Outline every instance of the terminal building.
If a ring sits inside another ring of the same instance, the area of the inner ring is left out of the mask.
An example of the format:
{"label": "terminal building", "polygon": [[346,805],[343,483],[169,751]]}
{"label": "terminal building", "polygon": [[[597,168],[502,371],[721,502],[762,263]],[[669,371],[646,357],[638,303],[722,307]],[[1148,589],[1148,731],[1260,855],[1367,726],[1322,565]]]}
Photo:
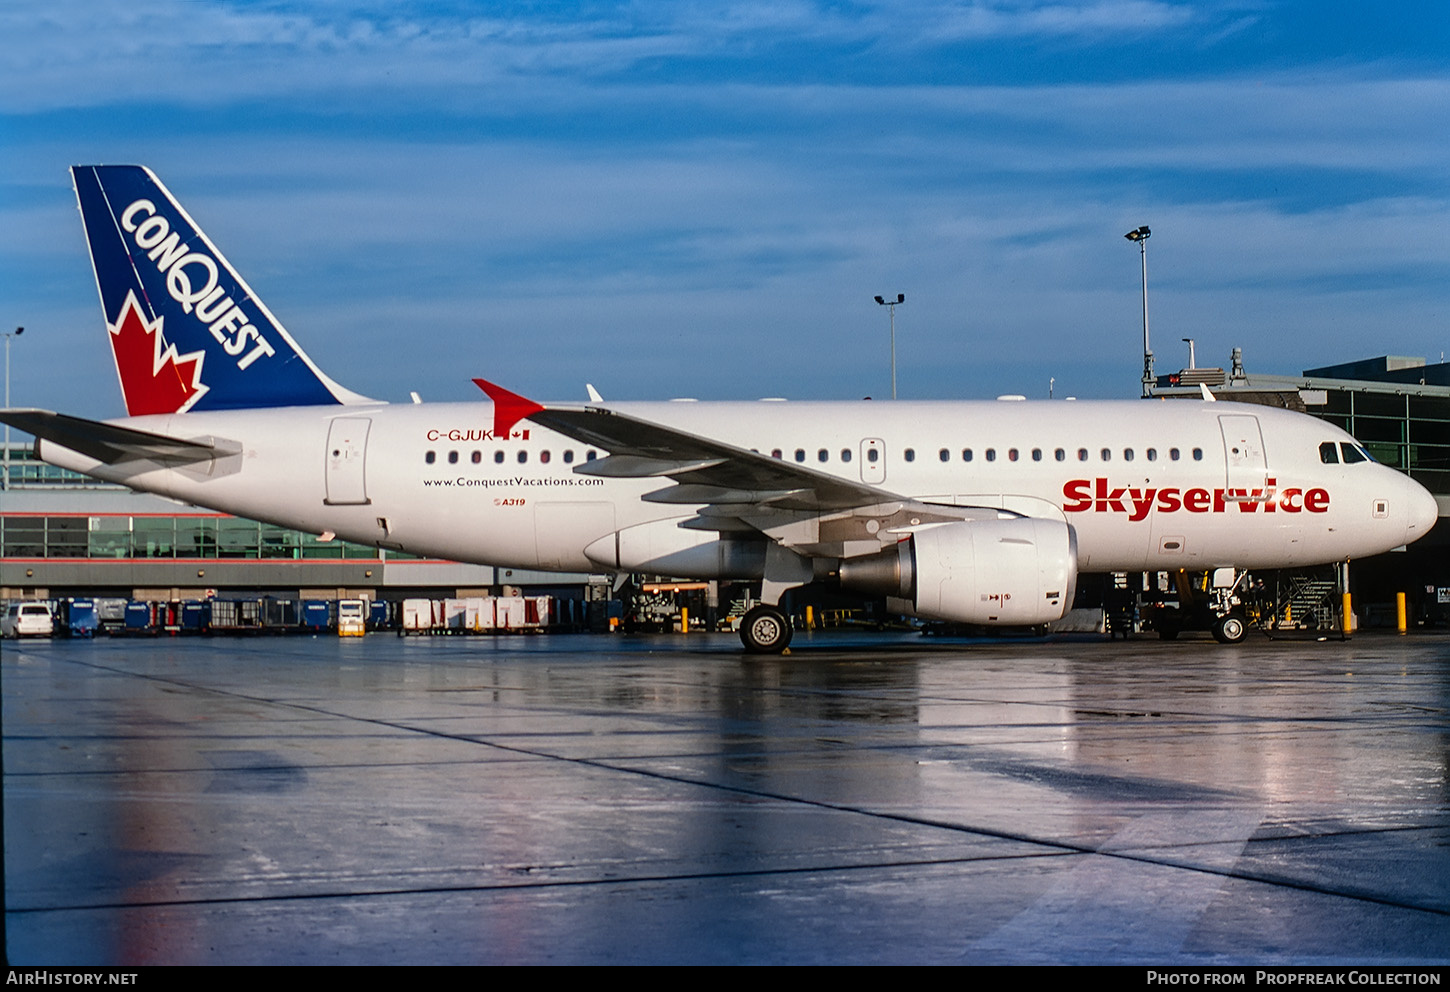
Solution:
{"label": "terminal building", "polygon": [[[0,600],[51,599],[88,595],[171,602],[239,594],[295,598],[401,600],[411,597],[440,598],[519,592],[571,600],[600,600],[612,596],[611,576],[517,570],[425,559],[220,514],[89,479],[36,461],[29,446],[12,444],[0,480]],[[1382,463],[1408,473],[1436,494],[1441,520],[1431,534],[1404,551],[1352,563],[1349,586],[1366,608],[1394,601],[1394,592],[1407,592],[1417,619],[1435,621],[1450,617],[1450,413],[1450,363],[1428,364],[1422,359],[1389,356],[1308,370],[1297,376],[1248,374],[1235,350],[1230,368],[1191,368],[1159,377],[1149,391],[1153,398],[1201,400],[1205,385],[1218,400],[1266,404],[1302,411],[1350,431]],[[812,594],[803,589],[796,601],[809,602]]]}
{"label": "terminal building", "polygon": [[1385,356],[1305,370],[1297,376],[1250,373],[1244,369],[1240,349],[1234,348],[1228,368],[1190,368],[1158,377],[1148,393],[1154,398],[1202,400],[1202,388],[1206,386],[1216,399],[1270,405],[1299,411],[1327,421],[1355,436],[1377,461],[1408,474],[1436,496],[1440,519],[1431,533],[1404,550],[1350,563],[1351,590],[1371,621],[1382,621],[1399,591],[1408,595],[1411,616],[1422,622],[1450,623],[1450,476],[1450,362],[1430,364],[1422,357]]}
{"label": "terminal building", "polygon": [[12,446],[4,471],[3,503],[0,507],[0,599],[56,599],[74,596],[113,597],[158,601],[205,599],[232,592],[300,599],[447,597],[484,595],[511,587],[567,599],[588,598],[590,586],[608,585],[609,577],[528,571],[417,558],[400,552],[360,545],[221,514],[96,480],[37,461],[29,447]]}

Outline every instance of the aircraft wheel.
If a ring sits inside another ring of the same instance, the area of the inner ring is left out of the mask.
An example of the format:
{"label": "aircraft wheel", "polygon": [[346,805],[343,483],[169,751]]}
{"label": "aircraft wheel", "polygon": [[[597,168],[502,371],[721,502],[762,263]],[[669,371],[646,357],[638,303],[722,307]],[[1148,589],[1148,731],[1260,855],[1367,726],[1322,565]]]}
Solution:
{"label": "aircraft wheel", "polygon": [[1243,641],[1247,633],[1247,624],[1243,618],[1233,614],[1228,614],[1218,618],[1213,625],[1212,633],[1216,640],[1224,644],[1235,644]]}
{"label": "aircraft wheel", "polygon": [[761,604],[747,612],[740,627],[740,636],[746,650],[755,653],[783,653],[791,641],[792,629],[788,619],[777,607]]}

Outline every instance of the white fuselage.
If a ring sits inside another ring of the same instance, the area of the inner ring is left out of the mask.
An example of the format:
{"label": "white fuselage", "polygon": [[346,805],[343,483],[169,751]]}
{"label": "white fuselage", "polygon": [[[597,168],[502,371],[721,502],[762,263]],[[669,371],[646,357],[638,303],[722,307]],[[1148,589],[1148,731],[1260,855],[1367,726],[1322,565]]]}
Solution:
{"label": "white fuselage", "polygon": [[[1283,567],[1330,562],[1382,552],[1424,536],[1436,518],[1431,494],[1405,476],[1369,460],[1348,464],[1337,452],[1353,438],[1329,424],[1300,414],[1232,402],[700,402],[608,404],[612,410],[878,487],[888,493],[935,503],[1000,507],[1026,515],[1064,519],[1076,531],[1079,568],[1085,572],[1219,567]],[[629,527],[693,517],[694,507],[642,501],[640,496],[671,485],[668,478],[600,478],[574,474],[572,468],[605,453],[521,420],[504,440],[493,437],[493,405],[484,403],[297,407],[130,418],[112,422],[172,437],[236,442],[241,451],[202,464],[172,468],[142,461],[109,466],[45,441],[40,455],[51,463],[229,513],[425,556],[513,567],[582,571],[602,569],[584,550],[600,538]]]}

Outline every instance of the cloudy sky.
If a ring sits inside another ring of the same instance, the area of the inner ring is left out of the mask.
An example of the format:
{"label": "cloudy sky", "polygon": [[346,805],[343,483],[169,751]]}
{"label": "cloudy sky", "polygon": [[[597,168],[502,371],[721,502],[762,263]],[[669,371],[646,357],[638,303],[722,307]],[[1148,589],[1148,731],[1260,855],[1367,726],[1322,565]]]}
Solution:
{"label": "cloudy sky", "polygon": [[890,390],[887,313],[871,297],[905,292],[897,317],[900,395],[910,398],[967,398],[1016,393],[1135,397],[1141,364],[1140,259],[1123,232],[1148,223],[1151,320],[1160,372],[1186,365],[1185,337],[1196,338],[1200,364],[1223,364],[1238,344],[1251,371],[1283,372],[1386,353],[1440,357],[1450,342],[1450,5],[1440,0],[983,0],[628,2],[261,2],[51,0],[0,7],[0,231],[0,323],[28,328],[14,344],[12,403],[107,417],[123,412],[66,168],[75,163],[143,163],[154,169],[318,363],[345,385],[378,398],[475,399],[474,374],[545,399],[583,400],[586,380],[610,399],[887,396]]}

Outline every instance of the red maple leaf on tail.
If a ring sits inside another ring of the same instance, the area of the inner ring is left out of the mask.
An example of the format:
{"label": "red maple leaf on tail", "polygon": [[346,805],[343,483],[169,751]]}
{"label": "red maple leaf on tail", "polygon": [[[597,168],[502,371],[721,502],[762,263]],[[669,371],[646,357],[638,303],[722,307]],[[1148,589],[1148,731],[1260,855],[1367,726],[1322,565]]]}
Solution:
{"label": "red maple leaf on tail", "polygon": [[191,406],[209,388],[199,380],[205,354],[202,350],[179,356],[175,346],[165,342],[161,332],[163,318],[159,317],[152,323],[147,323],[133,292],[129,294],[115,325],[109,326],[111,343],[128,413],[133,416],[179,412]]}

